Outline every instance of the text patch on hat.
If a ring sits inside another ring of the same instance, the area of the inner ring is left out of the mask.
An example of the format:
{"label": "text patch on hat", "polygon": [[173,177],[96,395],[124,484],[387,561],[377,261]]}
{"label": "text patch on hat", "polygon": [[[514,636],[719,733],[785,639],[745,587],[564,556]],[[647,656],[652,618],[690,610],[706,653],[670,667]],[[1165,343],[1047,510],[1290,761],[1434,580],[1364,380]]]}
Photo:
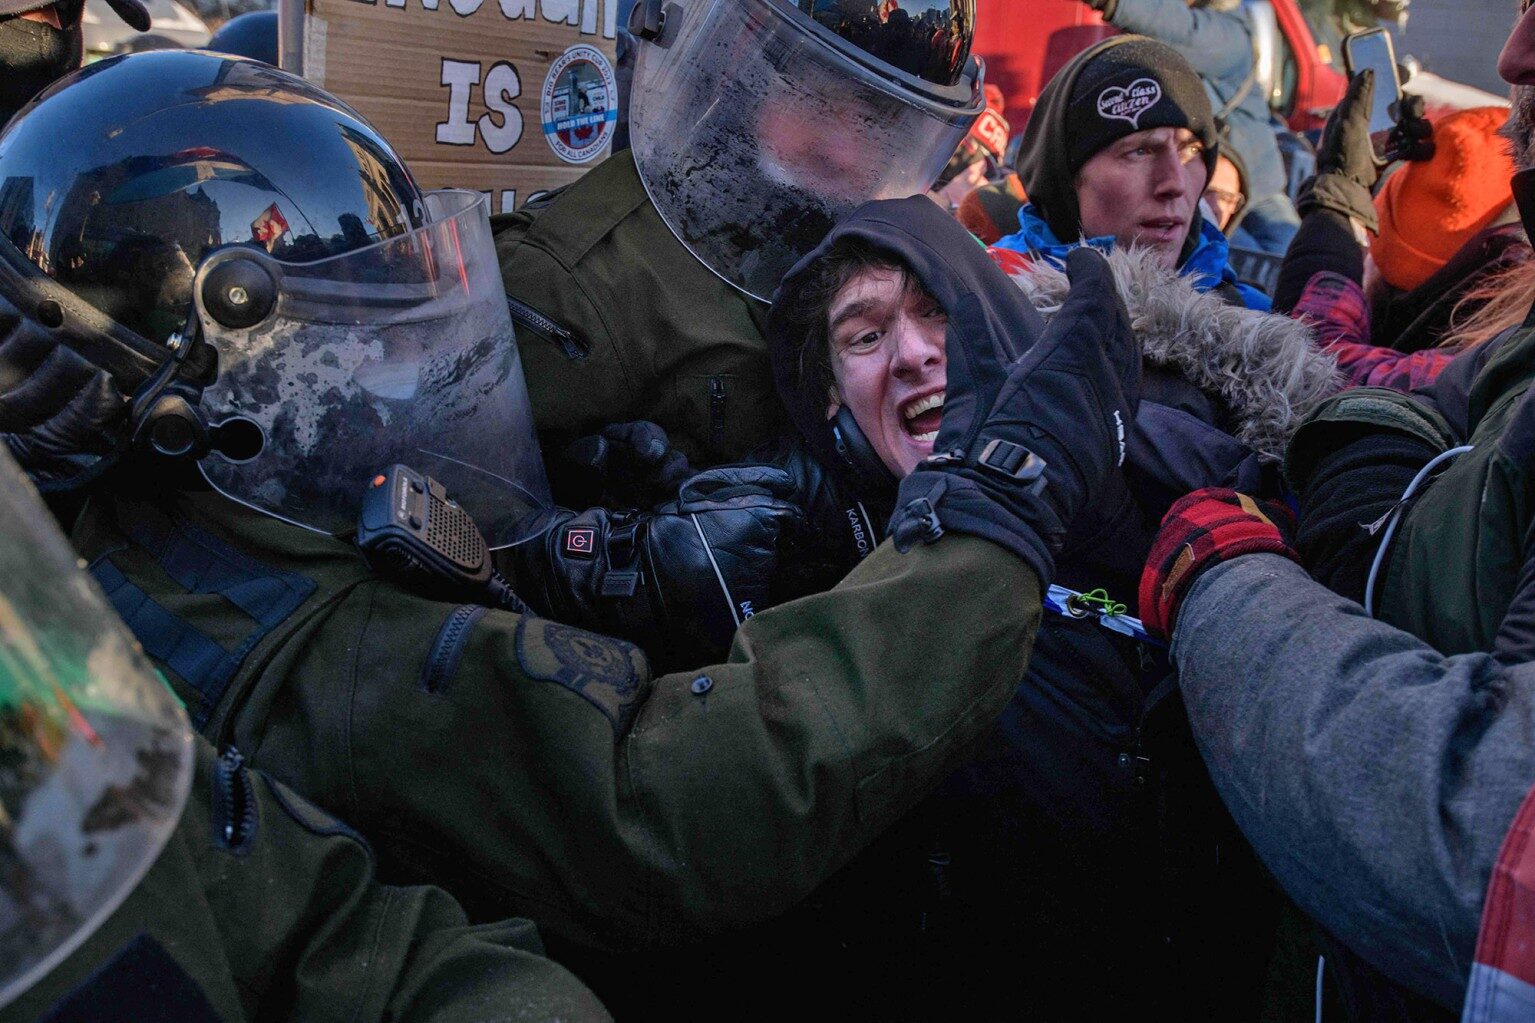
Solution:
{"label": "text patch on hat", "polygon": [[1130,123],[1133,129],[1139,130],[1138,123],[1141,116],[1162,98],[1162,90],[1159,82],[1149,78],[1139,78],[1126,87],[1112,86],[1100,93],[1097,100],[1097,108],[1100,115],[1106,119],[1119,119]]}

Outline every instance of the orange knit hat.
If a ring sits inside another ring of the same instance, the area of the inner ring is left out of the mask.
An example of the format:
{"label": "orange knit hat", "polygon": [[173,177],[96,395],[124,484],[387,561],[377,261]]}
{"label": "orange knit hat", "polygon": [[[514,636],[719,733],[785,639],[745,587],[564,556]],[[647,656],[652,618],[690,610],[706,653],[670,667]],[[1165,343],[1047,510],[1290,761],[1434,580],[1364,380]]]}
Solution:
{"label": "orange knit hat", "polygon": [[1455,112],[1434,120],[1435,155],[1431,160],[1408,164],[1392,175],[1374,199],[1379,221],[1379,234],[1372,242],[1370,252],[1385,281],[1399,290],[1411,291],[1429,279],[1472,237],[1490,225],[1512,202],[1511,181],[1514,171],[1505,140],[1496,134],[1508,117],[1507,107],[1482,107]]}

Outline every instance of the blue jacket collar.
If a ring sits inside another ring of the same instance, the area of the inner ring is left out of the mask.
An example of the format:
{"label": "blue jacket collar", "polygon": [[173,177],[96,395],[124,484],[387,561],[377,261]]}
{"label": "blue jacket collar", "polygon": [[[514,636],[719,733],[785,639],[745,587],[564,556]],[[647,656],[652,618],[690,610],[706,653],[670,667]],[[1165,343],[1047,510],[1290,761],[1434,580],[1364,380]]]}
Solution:
{"label": "blue jacket collar", "polygon": [[[1188,276],[1197,290],[1209,291],[1226,282],[1234,286],[1248,308],[1267,311],[1271,308],[1271,300],[1263,292],[1239,281],[1229,263],[1229,247],[1226,237],[1210,223],[1202,220],[1199,242],[1179,269],[1180,274]],[[1020,231],[996,241],[995,247],[1031,253],[1063,265],[1067,253],[1078,244],[1086,244],[1107,253],[1113,250],[1115,239],[1111,236],[1100,236],[1073,243],[1062,243],[1030,204],[1026,204],[1019,212]]]}

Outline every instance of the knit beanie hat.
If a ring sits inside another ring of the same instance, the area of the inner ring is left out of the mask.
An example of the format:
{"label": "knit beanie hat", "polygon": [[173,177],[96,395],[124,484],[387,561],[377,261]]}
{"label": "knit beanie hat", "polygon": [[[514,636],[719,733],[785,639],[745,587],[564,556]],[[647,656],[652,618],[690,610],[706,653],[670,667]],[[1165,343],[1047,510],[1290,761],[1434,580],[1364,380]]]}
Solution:
{"label": "knit beanie hat", "polygon": [[1092,156],[1127,135],[1160,127],[1188,128],[1205,146],[1205,164],[1212,172],[1220,144],[1215,117],[1201,79],[1183,56],[1165,44],[1142,36],[1116,36],[1082,52],[1048,82],[1026,127],[1019,159],[1019,172],[1029,196],[1059,239],[1077,238],[1081,228],[1075,189],[1075,175]]}
{"label": "knit beanie hat", "polygon": [[1434,121],[1435,155],[1429,161],[1409,163],[1389,177],[1375,199],[1380,231],[1370,246],[1371,255],[1386,283],[1402,291],[1411,291],[1424,283],[1477,234],[1493,224],[1512,202],[1511,179],[1515,171],[1504,140],[1496,134],[1509,116],[1505,107],[1484,107],[1458,111]]}

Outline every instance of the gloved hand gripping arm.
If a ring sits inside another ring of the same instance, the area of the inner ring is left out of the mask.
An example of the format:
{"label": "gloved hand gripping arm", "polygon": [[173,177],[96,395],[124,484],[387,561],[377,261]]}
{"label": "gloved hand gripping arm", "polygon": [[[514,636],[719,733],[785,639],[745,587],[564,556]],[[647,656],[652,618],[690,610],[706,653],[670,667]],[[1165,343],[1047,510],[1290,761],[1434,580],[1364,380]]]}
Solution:
{"label": "gloved hand gripping arm", "polygon": [[801,528],[804,517],[795,500],[795,479],[781,467],[763,464],[718,467],[693,475],[677,488],[674,499],[651,510],[556,510],[554,525],[539,538],[504,552],[502,570],[509,570],[518,593],[537,611],[556,620],[636,642],[662,670],[695,667],[724,657],[739,624],[781,598],[775,584],[782,546]]}

